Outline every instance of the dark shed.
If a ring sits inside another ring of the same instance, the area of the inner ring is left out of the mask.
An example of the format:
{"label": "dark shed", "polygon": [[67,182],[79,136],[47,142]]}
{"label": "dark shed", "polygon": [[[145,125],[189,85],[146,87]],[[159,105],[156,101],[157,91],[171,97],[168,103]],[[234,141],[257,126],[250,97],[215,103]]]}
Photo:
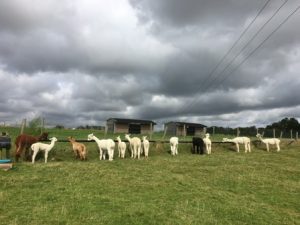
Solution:
{"label": "dark shed", "polygon": [[112,133],[120,133],[139,134],[151,134],[153,131],[154,125],[156,125],[156,123],[150,120],[131,119],[117,118],[109,118],[107,121],[107,132]]}
{"label": "dark shed", "polygon": [[179,122],[178,122],[171,121],[164,124],[166,134],[168,135],[181,136],[198,136],[202,133],[205,132],[206,126],[202,124],[197,123]]}

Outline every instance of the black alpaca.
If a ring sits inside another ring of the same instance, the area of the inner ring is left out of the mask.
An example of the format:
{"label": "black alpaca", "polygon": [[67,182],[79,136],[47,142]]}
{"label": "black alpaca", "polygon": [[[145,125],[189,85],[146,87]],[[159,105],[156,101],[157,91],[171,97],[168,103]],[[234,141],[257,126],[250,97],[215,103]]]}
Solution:
{"label": "black alpaca", "polygon": [[193,137],[192,141],[193,143],[193,151],[194,155],[195,153],[200,154],[204,154],[204,142],[202,138],[198,137]]}

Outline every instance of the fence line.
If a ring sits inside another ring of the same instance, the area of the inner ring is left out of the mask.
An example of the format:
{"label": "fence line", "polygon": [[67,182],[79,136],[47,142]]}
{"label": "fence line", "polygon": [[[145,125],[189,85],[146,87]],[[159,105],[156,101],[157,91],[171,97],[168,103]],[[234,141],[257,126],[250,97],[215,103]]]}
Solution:
{"label": "fence line", "polygon": [[299,131],[297,130],[284,130],[274,129],[254,128],[256,127],[250,128],[231,128],[213,127],[209,127],[208,129],[207,127],[207,132],[213,135],[217,135],[236,136],[242,136],[255,137],[259,132],[263,137],[274,138],[278,138],[282,139],[283,138],[294,139],[298,139],[298,135]]}

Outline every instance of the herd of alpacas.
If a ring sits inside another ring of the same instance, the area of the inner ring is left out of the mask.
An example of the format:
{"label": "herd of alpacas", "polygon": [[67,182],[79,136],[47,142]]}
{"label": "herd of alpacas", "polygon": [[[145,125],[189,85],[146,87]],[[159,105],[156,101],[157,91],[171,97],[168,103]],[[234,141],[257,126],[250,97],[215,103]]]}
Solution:
{"label": "herd of alpacas", "polygon": [[[146,135],[141,139],[138,137],[131,137],[130,134],[126,134],[125,137],[129,144],[130,154],[131,158],[136,159],[140,159],[140,157],[143,153],[145,158],[148,158],[149,152],[150,143]],[[88,141],[95,141],[98,147],[99,151],[99,160],[105,160],[107,155],[109,161],[112,161],[114,157],[114,152],[116,144],[113,139],[101,139],[97,138],[94,134],[89,134],[87,138]],[[44,151],[44,158],[46,164],[47,162],[48,154],[54,146],[58,139],[55,137],[50,138],[50,144],[46,144],[41,142],[39,137],[35,138],[30,138],[26,137],[26,141],[31,140],[32,142],[30,146],[32,152],[31,157],[31,161],[34,165],[36,156],[40,151]],[[204,138],[197,137],[193,137],[192,141],[193,145],[193,153],[202,154],[211,154],[212,142],[208,133],[206,133]],[[85,145],[76,141],[73,137],[67,137],[72,147],[74,154],[75,158],[79,158],[81,160],[87,160],[87,149]],[[237,153],[240,150],[239,145],[244,145],[245,153],[251,152],[251,143],[250,138],[246,137],[237,137],[232,139],[227,138],[223,138],[222,142],[227,142],[235,144]],[[261,142],[265,144],[268,152],[269,152],[269,145],[275,145],[277,149],[277,152],[280,151],[280,140],[276,138],[271,138],[263,139],[261,135],[257,133],[256,137],[260,139]],[[178,155],[178,147],[179,141],[178,137],[171,137],[169,141],[170,147],[170,152],[172,156]],[[121,140],[120,136],[117,137],[118,155],[119,158],[125,158],[125,154],[127,146],[126,143]],[[19,142],[24,139],[18,137],[16,140],[16,162],[23,149],[19,146],[27,146]]]}

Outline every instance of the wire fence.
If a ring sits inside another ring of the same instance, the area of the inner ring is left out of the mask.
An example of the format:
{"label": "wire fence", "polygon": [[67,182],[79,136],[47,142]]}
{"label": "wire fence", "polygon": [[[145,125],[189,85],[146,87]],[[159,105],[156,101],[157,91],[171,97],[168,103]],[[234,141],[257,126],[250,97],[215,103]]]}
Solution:
{"label": "wire fence", "polygon": [[294,139],[298,139],[299,137],[299,130],[283,130],[275,129],[255,128],[256,127],[250,128],[233,128],[213,127],[209,127],[208,129],[207,127],[207,132],[213,135],[218,134],[229,136],[246,136],[253,137],[257,135],[258,133],[267,138],[281,138]]}

